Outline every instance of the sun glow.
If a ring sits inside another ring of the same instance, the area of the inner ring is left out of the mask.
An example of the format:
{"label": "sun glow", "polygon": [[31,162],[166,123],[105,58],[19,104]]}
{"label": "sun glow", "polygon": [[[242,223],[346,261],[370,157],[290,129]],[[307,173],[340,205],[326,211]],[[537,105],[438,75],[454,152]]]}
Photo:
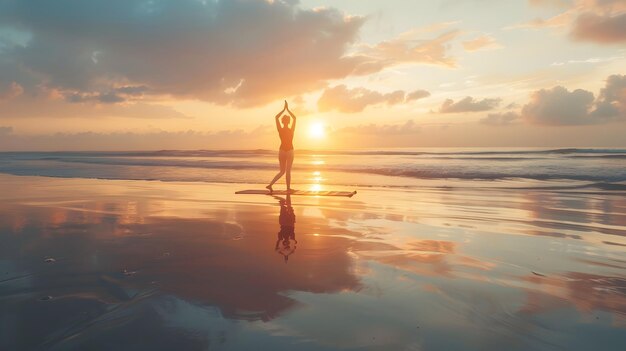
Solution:
{"label": "sun glow", "polygon": [[322,191],[322,185],[320,184],[311,184],[309,190],[314,192],[318,192]]}
{"label": "sun glow", "polygon": [[321,122],[314,122],[310,124],[309,129],[309,134],[311,138],[317,139],[321,139],[325,138],[326,134],[325,131],[325,125]]}

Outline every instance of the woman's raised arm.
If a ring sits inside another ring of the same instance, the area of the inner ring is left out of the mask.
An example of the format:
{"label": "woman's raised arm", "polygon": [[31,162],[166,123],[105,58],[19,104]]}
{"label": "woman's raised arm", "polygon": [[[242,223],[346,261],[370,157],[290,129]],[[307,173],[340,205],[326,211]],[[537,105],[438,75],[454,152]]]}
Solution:
{"label": "woman's raised arm", "polygon": [[293,131],[295,131],[296,125],[296,120],[297,120],[295,115],[291,112],[288,106],[287,105],[286,109],[289,114],[293,119],[293,123],[291,129]]}
{"label": "woman's raised arm", "polygon": [[280,130],[280,124],[279,119],[281,115],[285,112],[286,107],[284,107],[275,117],[275,122],[277,130]]}

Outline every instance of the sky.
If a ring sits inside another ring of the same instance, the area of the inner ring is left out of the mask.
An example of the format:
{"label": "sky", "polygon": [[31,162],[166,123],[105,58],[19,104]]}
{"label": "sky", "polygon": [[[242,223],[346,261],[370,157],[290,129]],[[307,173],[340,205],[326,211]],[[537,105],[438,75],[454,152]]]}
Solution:
{"label": "sky", "polygon": [[273,118],[282,108],[285,98],[298,118],[295,146],[300,149],[422,147],[626,147],[626,2],[622,0],[446,0],[434,1],[362,0],[0,0],[0,151],[59,150],[247,149],[279,147]]}

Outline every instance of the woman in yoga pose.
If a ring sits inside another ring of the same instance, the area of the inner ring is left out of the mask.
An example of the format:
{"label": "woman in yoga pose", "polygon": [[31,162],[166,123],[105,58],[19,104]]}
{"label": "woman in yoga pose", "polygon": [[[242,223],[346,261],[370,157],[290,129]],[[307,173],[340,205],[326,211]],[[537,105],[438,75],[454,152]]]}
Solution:
{"label": "woman in yoga pose", "polygon": [[[283,110],[275,116],[275,121],[277,129],[281,142],[278,155],[279,157],[280,170],[266,188],[272,193],[273,189],[272,187],[275,182],[279,180],[282,175],[286,174],[286,181],[287,191],[291,193],[291,170],[294,158],[293,138],[296,125],[296,117],[289,109],[287,101],[285,101]],[[289,115],[283,114],[286,110]]]}

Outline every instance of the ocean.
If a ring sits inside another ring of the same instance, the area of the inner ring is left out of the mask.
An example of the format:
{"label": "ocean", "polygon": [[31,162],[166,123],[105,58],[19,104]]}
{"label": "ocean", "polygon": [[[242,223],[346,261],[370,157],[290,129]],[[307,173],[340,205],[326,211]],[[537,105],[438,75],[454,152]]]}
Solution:
{"label": "ocean", "polygon": [[[444,149],[419,149],[336,150],[328,151],[297,150],[293,170],[293,183],[301,187],[338,187],[342,186],[375,187],[466,186],[477,187],[539,187],[600,188],[604,190],[623,190],[626,186],[626,149],[572,148],[550,149],[478,149],[474,148]],[[269,150],[201,150],[181,151],[164,150],[158,151],[99,152],[0,152],[0,172],[15,175],[44,176],[53,177],[228,183],[268,183],[278,168],[277,152]]]}

